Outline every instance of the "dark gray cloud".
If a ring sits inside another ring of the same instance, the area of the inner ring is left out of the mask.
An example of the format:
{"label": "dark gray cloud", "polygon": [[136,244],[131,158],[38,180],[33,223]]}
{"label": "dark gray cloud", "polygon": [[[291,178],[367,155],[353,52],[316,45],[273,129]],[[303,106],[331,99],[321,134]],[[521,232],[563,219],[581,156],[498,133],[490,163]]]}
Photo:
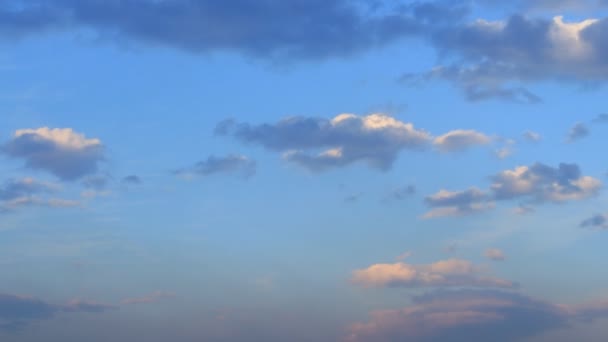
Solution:
{"label": "dark gray cloud", "polygon": [[593,318],[606,316],[605,307],[601,307],[594,311],[585,307],[569,310],[564,307],[516,293],[496,290],[441,290],[414,297],[411,305],[402,309],[384,310],[372,312],[369,322],[354,324],[350,326],[346,340],[352,342],[373,341],[378,342],[417,341],[423,342],[440,341],[452,342],[475,341],[495,341],[500,342],[517,341],[556,329],[568,327],[570,322],[579,320],[583,316]]}
{"label": "dark gray cloud", "polygon": [[589,128],[583,123],[579,122],[572,126],[568,134],[567,138],[567,142],[571,143],[582,139],[590,135],[590,131]]}
{"label": "dark gray cloud", "polygon": [[13,38],[51,31],[76,30],[84,27],[103,36],[125,42],[135,42],[146,45],[171,47],[195,53],[207,53],[217,51],[236,51],[251,56],[278,59],[315,59],[336,56],[346,56],[373,48],[422,31],[429,24],[436,24],[439,17],[444,22],[460,18],[466,11],[460,6],[440,6],[432,2],[415,3],[388,7],[377,1],[361,0],[291,0],[281,1],[237,0],[228,2],[211,0],[176,0],[170,1],[138,0],[29,0],[19,1],[17,6],[0,5],[0,36]]}
{"label": "dark gray cloud", "polygon": [[255,161],[245,156],[239,155],[229,155],[222,157],[210,156],[205,160],[200,161],[191,167],[178,170],[173,172],[178,175],[195,176],[207,176],[224,173],[241,175],[247,179],[255,174],[257,165]]}
{"label": "dark gray cloud", "polygon": [[38,321],[51,319],[61,312],[78,313],[78,312],[99,313],[116,308],[114,306],[84,301],[74,301],[64,305],[58,305],[49,303],[37,298],[7,294],[0,294],[0,329],[12,331],[21,329],[31,323]]}
{"label": "dark gray cloud", "polygon": [[245,143],[256,144],[273,151],[282,152],[285,159],[310,170],[318,172],[359,162],[366,162],[370,167],[382,170],[388,170],[402,150],[420,150],[430,145],[431,137],[426,131],[416,129],[413,125],[382,114],[374,114],[366,116],[358,116],[350,114],[341,114],[332,119],[293,117],[282,120],[275,124],[253,125],[228,121],[218,124],[215,134],[231,136]]}
{"label": "dark gray cloud", "polygon": [[43,128],[18,130],[8,142],[1,146],[1,152],[12,158],[24,160],[27,168],[48,171],[62,180],[73,181],[97,172],[99,163],[104,159],[104,147],[98,139],[90,139],[68,128],[62,129],[51,129],[44,127]]}
{"label": "dark gray cloud", "polygon": [[587,219],[586,219],[580,223],[580,227],[593,229],[608,230],[608,215],[601,214],[597,214]]}

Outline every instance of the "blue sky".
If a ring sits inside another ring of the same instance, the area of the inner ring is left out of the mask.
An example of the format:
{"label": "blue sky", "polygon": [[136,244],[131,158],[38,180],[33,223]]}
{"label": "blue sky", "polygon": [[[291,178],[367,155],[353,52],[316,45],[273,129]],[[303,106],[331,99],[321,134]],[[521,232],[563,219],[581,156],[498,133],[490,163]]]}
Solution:
{"label": "blue sky", "polygon": [[0,4],[0,260],[0,340],[5,341],[367,341],[605,341],[608,312],[608,276],[605,265],[608,224],[608,200],[604,193],[608,167],[602,155],[608,124],[604,82],[608,81],[606,0],[448,1],[291,0],[287,1],[139,0],[12,0]]}

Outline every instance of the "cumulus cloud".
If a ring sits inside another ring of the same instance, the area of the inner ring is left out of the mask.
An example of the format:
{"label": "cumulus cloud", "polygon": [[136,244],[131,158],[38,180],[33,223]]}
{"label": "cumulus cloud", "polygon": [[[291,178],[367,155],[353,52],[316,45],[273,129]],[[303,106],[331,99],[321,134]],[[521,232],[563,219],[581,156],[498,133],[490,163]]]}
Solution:
{"label": "cumulus cloud", "polygon": [[243,155],[229,155],[222,157],[217,157],[212,155],[205,160],[200,161],[191,167],[174,171],[175,174],[189,176],[207,176],[224,173],[231,174],[236,174],[248,178],[255,174],[257,165],[255,161]]}
{"label": "cumulus cloud", "polygon": [[484,254],[486,258],[495,261],[503,261],[507,258],[506,257],[503,251],[499,249],[494,248],[488,249],[487,249]]}
{"label": "cumulus cloud", "polygon": [[65,312],[74,313],[79,312],[98,313],[117,308],[113,306],[91,302],[76,300],[63,305],[52,304],[37,298],[31,297],[8,294],[0,294],[0,329],[12,331],[20,329],[33,322],[38,321],[51,319],[61,312]]}
{"label": "cumulus cloud", "polygon": [[580,223],[580,227],[593,229],[608,230],[608,215],[602,214],[596,214],[589,218],[584,220]]}
{"label": "cumulus cloud", "polygon": [[453,83],[463,90],[467,98],[472,101],[498,99],[529,103],[537,103],[541,101],[540,97],[528,90],[524,85],[533,82],[551,80],[569,81],[573,83],[602,83],[608,80],[608,66],[606,56],[608,52],[608,46],[603,39],[608,27],[608,19],[596,19],[592,18],[569,22],[558,16],[552,19],[538,18],[530,18],[517,14],[505,20],[490,21],[481,19],[436,30],[431,35],[432,41],[446,61],[451,57],[452,61],[434,68],[430,71],[419,75],[422,80],[442,79]]}
{"label": "cumulus cloud", "polygon": [[104,159],[104,150],[100,140],[87,138],[82,134],[76,132],[69,128],[64,129],[43,127],[36,129],[27,129],[17,130],[10,141],[4,144],[1,149],[4,154],[10,157],[23,160],[28,168],[47,171],[63,180],[72,181],[97,172],[99,163]]}
{"label": "cumulus cloud", "polygon": [[353,271],[352,282],[367,287],[403,287],[410,288],[433,287],[478,287],[501,288],[514,288],[516,285],[509,281],[502,279],[489,276],[469,261],[457,259],[449,259],[430,264],[416,265],[400,262],[392,264],[375,264],[365,269]]}
{"label": "cumulus cloud", "polygon": [[491,190],[496,200],[519,199],[527,199],[536,202],[542,202],[546,201],[557,202],[586,199],[597,194],[602,184],[599,180],[589,176],[583,176],[579,167],[577,164],[560,163],[557,167],[552,167],[541,163],[537,163],[530,166],[519,166],[514,169],[503,171],[492,177],[493,183],[491,186]]}
{"label": "cumulus cloud", "polygon": [[578,122],[569,130],[566,142],[571,143],[580,140],[586,137],[590,134],[590,132],[588,128],[584,123]]}
{"label": "cumulus cloud", "polygon": [[495,206],[488,194],[476,188],[471,188],[467,190],[454,192],[446,190],[442,190],[435,194],[425,198],[426,205],[432,208],[430,211],[424,214],[423,218],[433,218],[447,216],[460,216],[489,210]]}
{"label": "cumulus cloud", "polygon": [[531,213],[535,209],[530,205],[551,202],[555,203],[587,199],[598,194],[602,184],[600,180],[589,176],[584,176],[577,164],[560,163],[556,168],[540,163],[536,163],[530,166],[520,166],[515,169],[503,171],[491,177],[492,183],[489,190],[485,191],[475,188],[462,191],[454,191],[442,190],[435,194],[425,198],[425,203],[432,209],[424,214],[423,218],[433,218],[447,216],[461,216],[485,211],[493,208],[497,201],[519,200],[524,202],[514,211],[519,214]]}
{"label": "cumulus cloud", "polygon": [[435,138],[433,143],[441,152],[452,152],[465,150],[473,146],[484,145],[488,144],[493,140],[485,134],[472,130],[454,130]]}
{"label": "cumulus cloud", "polygon": [[382,114],[373,114],[365,116],[359,116],[352,114],[342,114],[331,119],[292,117],[284,119],[275,124],[252,125],[245,123],[237,123],[230,120],[221,123],[216,127],[215,134],[231,136],[243,142],[260,145],[267,149],[284,153],[285,160],[299,165],[312,171],[318,172],[359,162],[364,162],[375,169],[388,170],[402,150],[421,150],[431,143],[431,135],[425,131],[416,129],[413,124],[400,121],[390,116]]}

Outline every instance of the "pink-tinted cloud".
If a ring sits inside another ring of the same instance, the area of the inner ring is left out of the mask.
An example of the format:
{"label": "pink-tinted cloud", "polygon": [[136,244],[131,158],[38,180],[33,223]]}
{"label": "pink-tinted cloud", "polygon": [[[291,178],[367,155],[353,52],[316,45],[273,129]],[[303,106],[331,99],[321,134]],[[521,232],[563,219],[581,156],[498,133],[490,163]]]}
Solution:
{"label": "pink-tinted cloud", "polygon": [[490,276],[488,276],[485,272],[468,261],[459,259],[450,259],[428,264],[417,265],[401,262],[390,264],[376,264],[372,265],[367,268],[354,271],[352,278],[353,283],[367,287],[478,287],[501,288],[511,288],[517,286],[510,281]]}
{"label": "pink-tinted cloud", "polygon": [[163,299],[176,297],[173,293],[161,291],[157,291],[155,292],[141,297],[127,298],[122,300],[121,303],[124,305],[130,305],[141,304],[152,303],[157,302]]}

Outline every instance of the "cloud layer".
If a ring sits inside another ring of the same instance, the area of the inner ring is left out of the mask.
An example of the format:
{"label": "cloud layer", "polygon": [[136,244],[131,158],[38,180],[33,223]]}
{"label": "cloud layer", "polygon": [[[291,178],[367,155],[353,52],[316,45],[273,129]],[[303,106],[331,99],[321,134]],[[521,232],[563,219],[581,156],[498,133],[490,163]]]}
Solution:
{"label": "cloud layer", "polygon": [[370,314],[370,321],[363,323],[357,323],[350,326],[345,340],[352,342],[372,341],[377,342],[412,341],[444,341],[448,342],[473,341],[494,341],[501,342],[516,341],[551,330],[567,327],[571,322],[586,321],[596,318],[605,317],[608,313],[608,305],[604,304],[571,306],[557,305],[513,292],[494,290],[441,290],[420,296],[414,297],[412,305],[400,309],[375,311]]}

